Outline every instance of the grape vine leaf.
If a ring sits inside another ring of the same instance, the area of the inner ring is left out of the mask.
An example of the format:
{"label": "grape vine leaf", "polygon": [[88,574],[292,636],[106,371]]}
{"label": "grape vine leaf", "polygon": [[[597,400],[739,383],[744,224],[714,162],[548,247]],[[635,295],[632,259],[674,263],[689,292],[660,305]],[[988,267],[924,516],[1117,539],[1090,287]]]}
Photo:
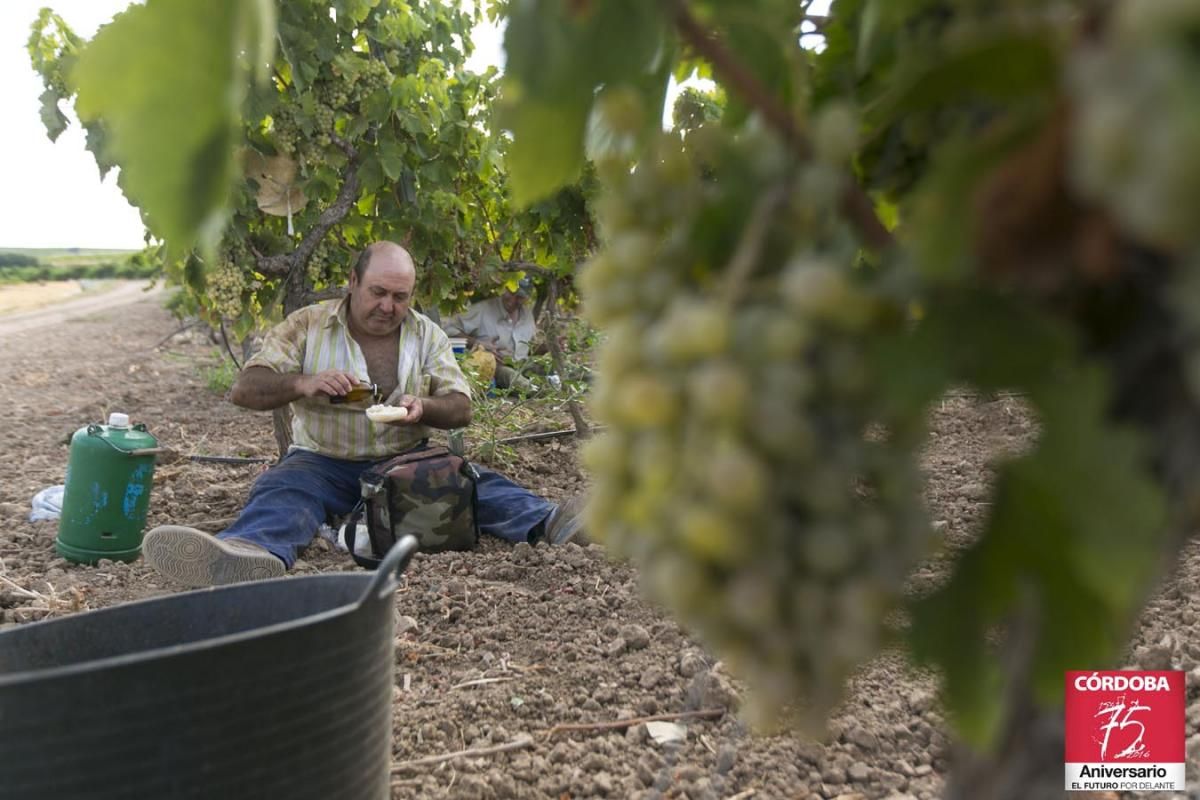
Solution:
{"label": "grape vine leaf", "polygon": [[58,106],[59,95],[51,90],[46,90],[38,97],[41,103],[40,116],[49,138],[53,142],[68,128],[68,120]]}
{"label": "grape vine leaf", "polygon": [[131,7],[101,29],[83,51],[71,75],[78,92],[76,109],[83,121],[102,121],[107,134],[106,150],[122,167],[120,184],[131,201],[142,209],[151,231],[179,253],[199,242],[211,245],[220,234],[230,193],[238,174],[235,150],[235,134],[246,86],[243,74],[263,71],[273,52],[262,48],[274,39],[263,32],[274,31],[273,4],[266,2],[240,3],[235,0],[150,0],[144,5]]}
{"label": "grape vine leaf", "polygon": [[[999,684],[998,651],[1032,648],[1031,671],[1026,677],[1039,700],[1046,703],[1060,702],[1065,670],[1103,668],[1116,656],[1140,599],[1137,594],[1155,568],[1156,541],[1165,527],[1165,499],[1148,472],[1142,442],[1132,431],[1118,428],[1104,419],[1110,391],[1098,367],[1058,374],[1031,388],[1030,397],[1039,412],[1043,430],[1035,451],[1001,468],[986,531],[978,543],[963,556],[948,585],[915,604],[912,638],[917,659],[944,668],[948,703],[963,736],[978,746],[987,746],[996,734],[1005,696]],[[1008,630],[1008,640],[998,649],[1000,630]]]}
{"label": "grape vine leaf", "polygon": [[665,88],[669,73],[671,48],[666,41],[664,21],[656,5],[638,0],[611,0],[602,4],[582,5],[553,0],[529,0],[513,6],[505,37],[507,69],[502,101],[501,123],[514,134],[508,160],[514,203],[525,207],[577,178],[584,164],[587,123],[597,87],[625,83],[646,90],[645,107],[649,118],[661,117],[662,101],[658,87],[650,89],[646,76],[657,75]]}

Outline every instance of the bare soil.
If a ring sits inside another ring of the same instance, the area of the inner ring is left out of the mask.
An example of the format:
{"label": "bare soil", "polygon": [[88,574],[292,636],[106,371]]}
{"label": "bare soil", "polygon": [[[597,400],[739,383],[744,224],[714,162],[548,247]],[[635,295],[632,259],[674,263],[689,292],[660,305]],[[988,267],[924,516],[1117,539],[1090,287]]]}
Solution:
{"label": "bare soil", "polygon": [[[741,688],[700,644],[639,594],[635,568],[607,560],[600,546],[531,547],[486,540],[476,552],[417,557],[396,599],[397,621],[393,797],[516,798],[661,797],[690,798],[939,798],[949,763],[948,735],[931,676],[914,671],[897,651],[886,653],[861,670],[821,743],[795,735],[755,736],[738,721],[735,713]],[[206,388],[201,371],[216,364],[212,346],[205,338],[168,337],[178,326],[154,299],[0,334],[0,397],[11,423],[0,449],[0,627],[177,591],[140,562],[81,567],[55,557],[56,522],[29,522],[30,499],[37,490],[63,481],[69,435],[79,427],[124,410],[178,454],[274,457],[270,416],[239,409]],[[927,591],[945,574],[946,561],[970,541],[986,513],[991,461],[1030,445],[1037,427],[1018,400],[948,397],[932,414],[933,433],[926,455],[929,507],[947,548],[912,575],[912,591]],[[157,465],[148,524],[181,523],[216,530],[235,515],[261,466],[214,465],[167,457]],[[1200,571],[1200,553],[1190,548],[1180,576],[1151,604],[1131,650],[1133,661],[1148,667],[1193,669],[1200,658],[1194,579]],[[571,440],[519,445],[507,474],[555,501],[583,491],[585,485]],[[722,709],[718,719],[687,719],[685,741],[658,745],[643,723],[600,730],[550,732],[559,725],[616,721],[699,709]],[[356,569],[346,556],[318,539],[295,568],[295,574]],[[423,757],[510,742],[532,736],[532,747],[413,768],[403,763]],[[1189,676],[1189,755],[1200,752],[1199,670]]]}

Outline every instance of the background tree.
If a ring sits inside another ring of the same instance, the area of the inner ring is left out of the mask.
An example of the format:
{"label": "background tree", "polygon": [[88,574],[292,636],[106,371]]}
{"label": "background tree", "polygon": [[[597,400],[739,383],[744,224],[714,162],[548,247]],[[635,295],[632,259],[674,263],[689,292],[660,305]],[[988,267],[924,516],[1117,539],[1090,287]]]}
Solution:
{"label": "background tree", "polygon": [[[149,231],[168,245],[168,273],[183,286],[192,304],[210,321],[240,339],[255,328],[341,288],[359,249],[378,238],[401,241],[414,253],[421,277],[417,303],[427,311],[452,310],[535,267],[541,282],[569,275],[594,246],[586,183],[576,184],[517,212],[510,203],[505,170],[508,142],[491,124],[495,69],[477,75],[464,67],[471,50],[470,32],[481,14],[444,1],[412,3],[396,0],[301,0],[280,5],[276,24],[272,4],[217,4],[229,19],[190,30],[179,22],[189,14],[207,14],[206,5],[188,0],[160,0],[122,12],[89,43],[81,42],[59,17],[45,9],[35,23],[28,50],[46,85],[43,114],[51,139],[66,125],[57,103],[74,97],[101,170],[121,165],[120,187],[141,210]],[[185,108],[137,105],[138,98],[183,90],[169,85],[175,78],[150,69],[140,40],[152,34],[188,51],[212,48],[207,59],[235,65],[206,83],[237,87],[238,104],[212,115],[218,138],[189,135],[197,116],[189,99]],[[140,148],[144,136],[181,165],[176,172],[157,173],[133,151],[109,146],[126,127],[139,132],[128,136]],[[243,44],[262,25],[275,25],[277,50],[248,51]],[[187,187],[201,182],[220,197],[203,205],[188,198]],[[137,55],[129,65],[107,63],[128,46]],[[268,65],[266,79],[254,83],[249,64]],[[276,423],[282,446],[288,443],[282,415]],[[264,6],[259,18],[247,16],[246,7]]]}

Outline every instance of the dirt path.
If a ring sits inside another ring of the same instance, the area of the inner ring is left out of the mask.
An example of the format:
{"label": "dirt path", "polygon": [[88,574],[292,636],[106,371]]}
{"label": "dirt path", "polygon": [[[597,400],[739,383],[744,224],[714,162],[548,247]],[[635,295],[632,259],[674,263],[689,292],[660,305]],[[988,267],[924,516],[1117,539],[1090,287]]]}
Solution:
{"label": "dirt path", "polygon": [[[394,773],[393,797],[514,798],[799,798],[803,800],[930,800],[939,797],[949,763],[945,720],[934,701],[934,680],[911,671],[897,652],[878,658],[863,670],[821,744],[795,735],[753,736],[734,717],[740,691],[715,659],[665,614],[640,599],[635,569],[607,561],[600,547],[529,547],[487,541],[474,553],[417,557],[396,602],[406,630],[397,640],[393,751],[397,762],[534,736],[533,748]],[[28,523],[29,499],[39,488],[62,482],[70,432],[117,409],[146,424],[162,445],[184,454],[273,455],[269,415],[240,410],[206,389],[201,369],[215,363],[212,346],[205,338],[155,345],[178,326],[155,299],[134,294],[131,304],[6,333],[0,367],[0,400],[18,426],[0,445],[0,574],[23,589],[0,588],[0,625],[11,625],[175,591],[139,562],[78,568],[54,556],[54,522]],[[935,410],[927,462],[929,507],[952,550],[967,543],[985,514],[989,458],[1027,446],[1034,432],[1027,414],[1010,400],[987,403],[954,397]],[[216,530],[235,514],[259,468],[200,464],[181,459],[158,463],[151,500],[150,525],[176,521]],[[1139,660],[1190,669],[1200,657],[1197,610],[1190,595],[1176,583],[1152,608],[1137,640]],[[573,495],[585,486],[571,443],[554,442],[521,446],[508,474],[554,500]],[[543,735],[560,723],[594,723],[697,709],[721,708],[731,712],[719,719],[689,721],[681,744],[658,745],[641,723],[622,730]],[[294,572],[355,569],[350,561],[317,539]],[[937,580],[939,564],[933,560],[912,578],[917,591]],[[1198,753],[1199,702],[1189,709],[1189,729]],[[1200,557],[1192,554],[1183,580],[1200,574]]]}
{"label": "dirt path", "polygon": [[67,320],[108,309],[116,308],[140,301],[145,298],[156,297],[165,290],[161,283],[152,288],[146,281],[118,281],[110,288],[95,294],[90,294],[33,310],[9,314],[0,316],[0,337],[13,333],[58,324]]}

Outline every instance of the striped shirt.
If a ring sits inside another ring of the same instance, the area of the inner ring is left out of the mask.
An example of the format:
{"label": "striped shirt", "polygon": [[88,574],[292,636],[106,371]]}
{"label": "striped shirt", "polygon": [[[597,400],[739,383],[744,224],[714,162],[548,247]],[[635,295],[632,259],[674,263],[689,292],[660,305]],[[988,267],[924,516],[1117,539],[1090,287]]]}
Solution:
{"label": "striped shirt", "polygon": [[[346,299],[335,299],[297,310],[270,331],[258,353],[245,366],[265,367],[279,373],[315,374],[332,368],[351,374],[365,385],[370,382],[365,356],[347,328]],[[372,423],[363,412],[364,405],[331,404],[326,396],[299,399],[291,403],[293,448],[313,451],[332,457],[353,460],[374,460],[408,450],[430,434],[425,425],[389,425]],[[426,316],[410,309],[401,327],[397,370],[398,386],[384,402],[394,406],[401,395],[442,396],[456,392],[470,396],[469,386],[455,359],[446,334]]]}

